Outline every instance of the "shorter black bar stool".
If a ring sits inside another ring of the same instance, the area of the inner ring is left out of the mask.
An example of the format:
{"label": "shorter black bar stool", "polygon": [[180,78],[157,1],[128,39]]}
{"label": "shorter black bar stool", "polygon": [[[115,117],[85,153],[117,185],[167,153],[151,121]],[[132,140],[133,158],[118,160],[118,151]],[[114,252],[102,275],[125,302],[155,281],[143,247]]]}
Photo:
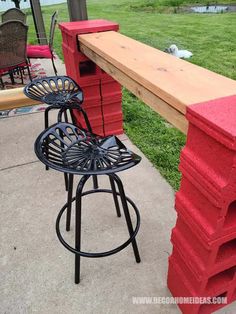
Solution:
{"label": "shorter black bar stool", "polygon": [[[78,184],[75,197],[72,197],[72,189],[68,194],[68,201],[59,212],[56,222],[56,233],[61,243],[70,251],[75,254],[75,282],[77,285],[80,281],[80,257],[96,258],[108,256],[117,253],[122,250],[130,244],[132,245],[137,264],[141,261],[135,237],[137,235],[140,225],[140,215],[137,207],[133,201],[125,195],[124,187],[121,180],[116,173],[130,168],[136,165],[141,161],[141,157],[128,150],[124,144],[115,136],[100,137],[85,131],[70,123],[60,122],[43,131],[36,140],[35,145],[35,152],[40,161],[49,167],[55,170],[60,171],[69,175],[69,181],[73,179],[73,175],[80,175],[82,176]],[[119,246],[109,251],[96,253],[81,251],[81,223],[82,197],[94,193],[108,193],[112,194],[117,213],[117,217],[121,215],[120,210],[120,202],[122,206],[128,229],[129,235],[128,240]],[[63,238],[60,229],[60,221],[66,210],[66,225],[69,226],[71,219],[71,205],[75,200],[75,247],[70,246]],[[109,178],[111,189],[106,189],[96,188],[87,191],[83,191],[85,184],[92,175],[107,175]],[[132,207],[136,215],[136,225],[133,227],[129,211],[128,204]]]}

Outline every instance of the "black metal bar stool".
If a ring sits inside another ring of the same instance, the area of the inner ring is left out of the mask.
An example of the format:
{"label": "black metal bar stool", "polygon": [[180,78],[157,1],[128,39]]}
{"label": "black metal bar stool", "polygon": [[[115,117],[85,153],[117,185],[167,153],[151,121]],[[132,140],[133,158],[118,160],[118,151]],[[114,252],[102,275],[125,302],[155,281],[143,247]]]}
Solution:
{"label": "black metal bar stool", "polygon": [[[75,102],[80,105],[83,103],[83,93],[80,87],[74,80],[67,76],[52,76],[39,79],[36,79],[29,83],[24,89],[24,94],[28,97],[32,99],[49,105],[45,112],[45,128],[48,128],[49,124],[49,111],[55,109],[59,110],[65,106],[67,106],[73,102]],[[65,121],[68,122],[67,112],[65,110]],[[70,112],[72,121],[74,122],[74,118],[71,110]]]}
{"label": "black metal bar stool", "polygon": [[[56,229],[57,235],[60,241],[67,249],[75,254],[75,283],[80,283],[80,256],[84,257],[95,258],[108,256],[119,252],[132,243],[135,258],[137,263],[141,261],[135,237],[138,232],[140,224],[140,216],[137,208],[133,201],[126,196],[121,179],[117,176],[117,172],[125,170],[136,165],[141,161],[141,157],[128,150],[122,142],[116,136],[111,136],[103,138],[84,131],[72,124],[62,122],[56,124],[45,130],[37,137],[35,144],[35,152],[37,156],[44,164],[53,169],[69,174],[69,180],[72,180],[73,175],[82,175],[77,187],[75,197],[72,198],[72,191],[70,190],[68,194],[68,201],[62,208],[59,213],[56,222]],[[109,251],[97,253],[85,252],[81,250],[81,221],[82,197],[94,193],[108,193],[112,194],[118,216],[120,216],[120,210],[118,198],[120,199],[129,232],[129,239],[121,245]],[[66,225],[69,226],[71,218],[71,205],[75,200],[75,247],[70,246],[63,238],[60,231],[60,221],[63,214],[67,208]],[[111,189],[94,189],[84,192],[83,189],[85,184],[92,175],[106,175],[110,178]],[[136,224],[135,228],[133,227],[128,207],[128,203],[133,209],[136,215]]]}
{"label": "black metal bar stool", "polygon": [[[52,76],[39,79],[36,79],[29,83],[24,89],[24,94],[28,97],[32,99],[49,105],[46,109],[44,115],[44,119],[45,129],[49,127],[49,112],[56,109],[59,110],[58,118],[57,122],[61,122],[63,115],[65,122],[68,122],[68,117],[67,110],[70,114],[71,120],[75,125],[75,121],[73,113],[73,109],[76,109],[82,112],[86,125],[87,131],[92,132],[91,126],[88,119],[86,112],[82,109],[83,97],[83,93],[80,87],[74,80],[67,76]],[[65,186],[67,191],[69,190],[69,182],[68,177],[66,173],[64,173],[65,182]],[[98,186],[97,178],[95,175],[93,178],[95,188],[99,187]],[[49,170],[48,166],[46,166],[46,170]]]}

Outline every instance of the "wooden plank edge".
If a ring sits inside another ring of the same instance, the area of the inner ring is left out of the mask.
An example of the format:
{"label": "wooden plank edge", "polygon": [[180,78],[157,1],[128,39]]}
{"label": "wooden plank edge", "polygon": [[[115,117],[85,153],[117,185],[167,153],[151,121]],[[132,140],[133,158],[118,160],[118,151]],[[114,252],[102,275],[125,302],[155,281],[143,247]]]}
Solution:
{"label": "wooden plank edge", "polygon": [[37,104],[41,104],[40,103],[25,96],[23,92],[23,88],[13,88],[15,89],[4,90],[0,91],[0,110],[8,110],[16,108],[20,108],[22,107],[29,106]]}
{"label": "wooden plank edge", "polygon": [[99,55],[98,55],[92,50],[82,44],[80,47],[82,52],[90,59],[94,62],[117,81],[129,90],[136,96],[149,106],[169,122],[185,134],[187,134],[188,126],[188,122],[186,119],[184,114],[177,110],[154,94],[143,86],[131,78],[126,74],[104,59]]}

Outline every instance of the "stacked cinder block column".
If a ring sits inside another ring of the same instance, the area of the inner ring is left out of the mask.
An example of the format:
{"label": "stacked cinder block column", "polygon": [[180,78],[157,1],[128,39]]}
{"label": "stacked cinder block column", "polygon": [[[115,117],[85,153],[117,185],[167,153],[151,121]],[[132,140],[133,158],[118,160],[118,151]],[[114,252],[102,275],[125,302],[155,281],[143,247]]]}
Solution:
{"label": "stacked cinder block column", "polygon": [[[101,135],[118,134],[123,133],[122,104],[122,94],[120,84],[107,74],[81,52],[79,48],[78,35],[97,32],[112,31],[118,31],[119,24],[104,20],[88,20],[84,21],[60,23],[59,27],[61,29],[63,41],[62,45],[67,75],[74,79],[81,87],[84,93],[84,100],[83,107],[86,111],[88,115],[93,131],[94,132]],[[76,119],[78,124],[84,127],[85,123],[82,116],[79,112],[75,112]]]}
{"label": "stacked cinder block column", "polygon": [[[176,196],[176,209],[178,216],[176,225],[172,232],[173,252],[169,259],[168,286],[174,297],[227,297],[227,303],[233,302],[236,298],[236,95],[216,100],[190,106],[187,111],[187,118],[189,122],[189,127],[186,145],[181,154],[180,169],[182,173],[181,187]],[[227,304],[179,304],[180,309],[187,314],[200,314],[211,313]]]}
{"label": "stacked cinder block column", "polygon": [[104,72],[102,72],[101,85],[102,108],[104,120],[104,129],[105,135],[119,134],[123,134],[123,122],[122,105],[121,107],[122,101],[122,94],[121,85],[110,76]]}

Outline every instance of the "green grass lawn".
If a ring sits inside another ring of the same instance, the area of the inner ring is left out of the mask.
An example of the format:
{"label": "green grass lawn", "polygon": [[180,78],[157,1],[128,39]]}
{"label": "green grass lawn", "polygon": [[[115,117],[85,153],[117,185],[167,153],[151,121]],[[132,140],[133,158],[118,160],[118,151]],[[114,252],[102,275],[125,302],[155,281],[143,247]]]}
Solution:
{"label": "green grass lawn", "polygon": [[[122,33],[161,50],[173,43],[182,48],[187,49],[193,52],[193,58],[189,61],[231,78],[236,79],[236,13],[212,14],[159,14],[156,12],[148,12],[134,9],[135,4],[139,5],[143,3],[145,6],[147,2],[156,2],[151,0],[120,0],[119,2],[115,0],[87,0],[89,19],[103,18],[119,22]],[[180,151],[185,142],[185,136],[167,123],[158,115],[128,92],[124,90],[123,102],[124,120],[125,129],[127,134],[130,138],[144,153],[152,162],[153,164],[175,189],[178,189],[180,178],[180,174],[178,170],[179,157]],[[49,27],[50,17],[54,10],[59,10],[59,21],[68,21],[68,14],[66,4],[43,7],[43,12],[47,28]],[[58,29],[55,36],[55,50],[62,58],[61,45],[61,35]],[[32,43],[35,39],[33,27],[30,27],[29,33]],[[28,21],[29,25],[33,20],[29,14]]]}

